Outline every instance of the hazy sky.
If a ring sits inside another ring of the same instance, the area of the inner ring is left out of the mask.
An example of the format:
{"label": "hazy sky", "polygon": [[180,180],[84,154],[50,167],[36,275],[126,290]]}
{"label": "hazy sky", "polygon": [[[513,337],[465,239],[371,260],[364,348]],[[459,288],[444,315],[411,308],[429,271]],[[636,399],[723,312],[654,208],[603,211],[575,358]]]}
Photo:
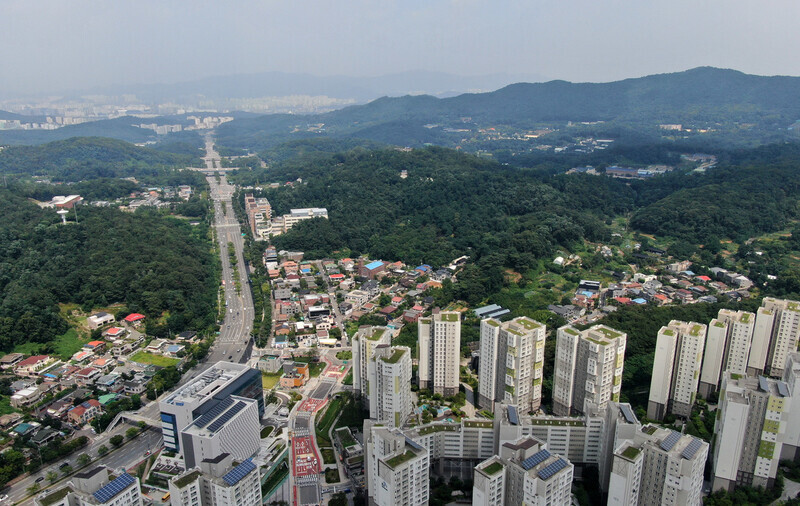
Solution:
{"label": "hazy sky", "polygon": [[400,1],[338,0],[0,0],[0,90],[10,91],[77,88],[117,83],[175,82],[214,75],[271,71],[302,72],[323,75],[373,76],[410,70],[434,70],[463,75],[501,73],[544,76],[577,81],[605,81],[708,65],[738,69],[749,73],[800,75],[800,30],[796,29],[800,13],[799,0],[404,0]]}

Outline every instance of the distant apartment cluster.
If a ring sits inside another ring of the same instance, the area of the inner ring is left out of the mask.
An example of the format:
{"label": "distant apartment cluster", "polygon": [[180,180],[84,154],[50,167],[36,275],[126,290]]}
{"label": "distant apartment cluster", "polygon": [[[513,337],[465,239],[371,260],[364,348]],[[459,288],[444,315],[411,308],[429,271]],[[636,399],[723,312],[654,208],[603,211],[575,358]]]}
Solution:
{"label": "distant apartment cluster", "polygon": [[324,208],[309,208],[291,209],[288,214],[272,217],[272,210],[269,201],[265,198],[256,198],[251,194],[246,194],[245,199],[245,207],[252,233],[257,240],[267,240],[272,236],[279,235],[286,232],[299,222],[304,220],[316,218],[328,219],[328,211]]}

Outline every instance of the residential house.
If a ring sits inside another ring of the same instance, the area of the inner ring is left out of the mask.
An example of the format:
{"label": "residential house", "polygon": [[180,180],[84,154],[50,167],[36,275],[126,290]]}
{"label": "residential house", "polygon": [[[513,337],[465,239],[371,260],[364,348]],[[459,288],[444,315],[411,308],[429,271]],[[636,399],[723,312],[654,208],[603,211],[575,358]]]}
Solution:
{"label": "residential house", "polygon": [[14,366],[23,360],[24,356],[22,353],[10,353],[0,358],[0,369],[4,370],[14,368]]}
{"label": "residential house", "polygon": [[111,314],[104,312],[99,312],[92,315],[87,318],[87,322],[90,329],[96,329],[104,325],[111,323],[115,321],[115,317]]}
{"label": "residential house", "polygon": [[37,376],[38,372],[50,365],[56,362],[56,359],[47,355],[35,355],[18,362],[14,367],[14,371],[15,375],[25,377],[33,377]]}
{"label": "residential house", "polygon": [[77,372],[75,376],[77,383],[83,386],[89,386],[93,384],[102,374],[99,370],[91,367],[87,367]]}
{"label": "residential house", "polygon": [[41,391],[35,385],[17,392],[11,396],[10,401],[11,406],[15,408],[22,408],[30,406],[36,403],[41,397]]}
{"label": "residential house", "polygon": [[283,370],[284,372],[279,381],[281,388],[292,388],[304,386],[310,378],[309,368],[309,364],[305,363],[286,361],[283,365]]}
{"label": "residential house", "polygon": [[97,416],[102,413],[102,407],[99,401],[95,399],[91,399],[72,408],[68,411],[67,416],[68,420],[74,425],[79,426],[87,423]]}

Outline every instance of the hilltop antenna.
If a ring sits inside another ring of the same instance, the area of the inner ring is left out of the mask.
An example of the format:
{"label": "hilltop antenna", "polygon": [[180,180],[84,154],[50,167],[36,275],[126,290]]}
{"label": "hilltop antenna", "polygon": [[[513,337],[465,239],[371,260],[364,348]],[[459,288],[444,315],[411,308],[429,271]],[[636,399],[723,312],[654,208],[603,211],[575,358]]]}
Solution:
{"label": "hilltop antenna", "polygon": [[60,216],[62,220],[62,224],[66,225],[66,215],[68,214],[68,210],[64,209],[61,209],[57,211],[57,214],[60,215]]}

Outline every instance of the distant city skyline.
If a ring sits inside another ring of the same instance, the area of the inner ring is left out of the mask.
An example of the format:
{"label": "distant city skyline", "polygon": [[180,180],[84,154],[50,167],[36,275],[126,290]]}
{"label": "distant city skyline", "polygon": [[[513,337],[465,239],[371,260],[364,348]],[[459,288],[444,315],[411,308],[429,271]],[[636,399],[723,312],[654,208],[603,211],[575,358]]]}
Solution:
{"label": "distant city skyline", "polygon": [[708,65],[763,75],[800,75],[800,61],[791,54],[800,43],[794,20],[800,18],[800,3],[792,0],[757,2],[740,0],[699,2],[688,0],[660,2],[570,0],[565,2],[493,2],[477,0],[453,0],[370,2],[366,0],[238,3],[125,0],[115,2],[39,0],[6,0],[0,4],[0,56],[5,70],[0,75],[0,93],[58,92],[112,85],[172,83],[217,76],[275,71],[330,76],[372,77],[411,71],[436,71],[465,76],[507,74],[514,80],[523,77],[603,82]]}

